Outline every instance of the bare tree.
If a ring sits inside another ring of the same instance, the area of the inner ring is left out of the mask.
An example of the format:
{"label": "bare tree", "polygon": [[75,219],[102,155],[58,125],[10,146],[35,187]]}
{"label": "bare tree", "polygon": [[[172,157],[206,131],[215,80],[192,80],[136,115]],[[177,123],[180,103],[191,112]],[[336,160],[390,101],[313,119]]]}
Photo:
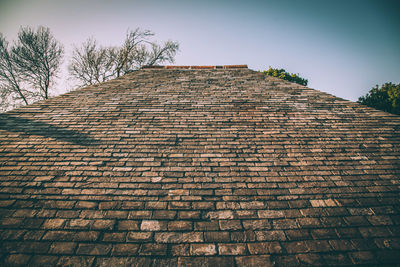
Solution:
{"label": "bare tree", "polygon": [[36,31],[29,27],[21,28],[21,29],[18,35],[18,40],[15,47],[12,49],[15,62],[23,76],[34,88],[39,90],[40,95],[42,99],[48,99],[49,95],[49,89],[60,67],[62,56],[64,51],[63,48],[55,38],[51,34],[49,28],[40,26]]}
{"label": "bare tree", "polygon": [[23,104],[28,104],[35,101],[49,98],[49,91],[59,70],[63,53],[63,48],[60,44],[51,34],[48,28],[40,26],[36,31],[29,27],[21,28],[18,34],[18,39],[10,49],[6,40],[0,34],[0,89],[1,101],[0,105],[3,110]]}
{"label": "bare tree", "polygon": [[102,82],[107,80],[115,76],[115,57],[116,57],[114,49],[99,47],[96,41],[92,39],[88,39],[82,46],[81,48],[75,48],[73,52],[72,61],[69,67],[69,71],[71,75],[85,85],[90,85]]}
{"label": "bare tree", "polygon": [[28,104],[28,100],[26,96],[27,92],[22,87],[22,81],[12,56],[11,50],[8,47],[8,43],[5,39],[1,33],[0,36],[0,93],[1,99],[0,106],[2,110],[6,110],[11,107],[17,106],[21,104]]}
{"label": "bare tree", "polygon": [[98,46],[96,42],[92,39],[87,40],[80,48],[74,48],[72,60],[69,66],[69,71],[71,76],[80,82],[81,85],[91,85],[115,78],[137,69],[144,65],[152,65],[159,64],[163,62],[174,62],[174,58],[179,48],[179,43],[172,41],[166,41],[163,46],[149,40],[155,34],[150,31],[137,29],[133,31],[128,31],[124,43],[119,47],[106,47]]}

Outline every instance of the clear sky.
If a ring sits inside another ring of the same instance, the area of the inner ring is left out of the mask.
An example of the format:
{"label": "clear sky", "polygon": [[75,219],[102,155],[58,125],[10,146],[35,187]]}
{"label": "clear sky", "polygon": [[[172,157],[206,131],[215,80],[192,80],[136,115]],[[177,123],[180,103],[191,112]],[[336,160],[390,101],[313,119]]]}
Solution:
{"label": "clear sky", "polygon": [[[89,37],[93,37],[104,45],[117,45],[122,43],[128,28],[133,29],[138,27],[151,30],[156,33],[156,40],[163,41],[170,39],[180,42],[180,51],[176,58],[175,65],[205,65],[248,64],[250,69],[263,70],[269,66],[283,68],[290,72],[298,73],[309,80],[309,87],[321,90],[353,101],[370,90],[373,86],[387,82],[400,83],[400,0],[247,0],[243,1],[229,0],[171,0],[111,0],[0,0],[0,32],[10,41],[15,39],[20,26],[36,26],[41,25],[49,27],[53,34],[65,46],[66,53],[63,78],[73,45],[79,45]],[[61,91],[68,87],[68,83],[60,82]]]}

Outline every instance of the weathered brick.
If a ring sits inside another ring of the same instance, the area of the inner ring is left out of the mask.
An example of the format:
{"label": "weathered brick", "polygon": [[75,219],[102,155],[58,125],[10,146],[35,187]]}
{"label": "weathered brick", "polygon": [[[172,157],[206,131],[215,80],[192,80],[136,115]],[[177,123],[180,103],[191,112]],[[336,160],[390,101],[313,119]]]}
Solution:
{"label": "weathered brick", "polygon": [[242,255],[246,254],[246,246],[245,244],[241,244],[237,243],[235,244],[218,244],[219,254],[222,255]]}
{"label": "weathered brick", "polygon": [[236,265],[239,266],[247,267],[256,266],[266,266],[264,267],[274,266],[274,265],[269,256],[264,255],[260,256],[245,256],[235,257]]}
{"label": "weathered brick", "polygon": [[73,234],[72,236],[71,233],[72,232],[64,231],[50,231],[46,232],[42,239],[45,240],[63,241],[72,241],[74,238]]}
{"label": "weathered brick", "polygon": [[317,254],[311,253],[308,253],[304,254],[299,254],[296,256],[300,264],[307,265],[319,266],[323,266],[325,265],[323,261],[321,256]]}
{"label": "weathered brick", "polygon": [[226,211],[221,211],[209,212],[207,213],[206,218],[211,219],[233,219],[234,217],[234,216],[233,212],[229,210],[224,210]]}
{"label": "weathered brick", "polygon": [[119,221],[118,222],[118,230],[139,230],[139,223],[138,221],[130,220],[121,220]]}
{"label": "weathered brick", "polygon": [[286,240],[286,237],[283,231],[277,230],[271,230],[269,231],[256,231],[256,236],[258,241],[282,241]]}
{"label": "weathered brick", "polygon": [[167,229],[167,225],[165,221],[149,220],[144,220],[141,222],[140,229],[143,231],[158,231],[165,230]]}
{"label": "weathered brick", "polygon": [[204,240],[207,242],[228,242],[230,239],[229,232],[213,231],[206,231],[208,232],[204,232]]}
{"label": "weathered brick", "polygon": [[49,219],[45,220],[42,226],[43,229],[62,229],[64,224],[66,220],[64,219]]}
{"label": "weathered brick", "polygon": [[159,243],[192,243],[203,242],[203,233],[201,232],[183,232],[185,233],[179,232],[164,232],[162,233],[155,233],[155,241]]}
{"label": "weathered brick", "polygon": [[167,251],[167,245],[165,244],[147,243],[145,243],[141,245],[139,253],[141,255],[154,255],[161,256],[166,255]]}
{"label": "weathered brick", "polygon": [[11,254],[7,256],[4,261],[5,264],[11,266],[26,266],[29,261],[31,257],[31,255],[23,254]]}
{"label": "weathered brick", "polygon": [[208,230],[206,231],[218,230],[219,228],[219,226],[218,221],[198,221],[200,222],[195,222],[194,229],[199,231]]}
{"label": "weathered brick", "polygon": [[178,218],[181,219],[199,219],[200,217],[200,212],[198,211],[179,211],[178,214]]}
{"label": "weathered brick", "polygon": [[110,252],[111,248],[111,245],[101,244],[90,244],[82,243],[84,244],[79,244],[79,245],[76,252],[77,254],[86,255],[106,255]]}
{"label": "weathered brick", "polygon": [[168,223],[168,230],[173,231],[188,231],[192,230],[193,226],[192,227],[192,222],[188,221],[173,221]]}
{"label": "weathered brick", "polygon": [[102,241],[109,242],[125,242],[126,237],[126,233],[124,232],[114,232],[110,233],[104,233]]}
{"label": "weathered brick", "polygon": [[64,228],[69,229],[89,229],[91,225],[93,222],[92,220],[80,219],[71,219],[73,220],[69,220],[66,227]]}
{"label": "weathered brick", "polygon": [[74,236],[74,240],[77,241],[95,241],[97,240],[99,236],[99,232],[93,231],[90,231],[86,232],[77,232]]}
{"label": "weathered brick", "polygon": [[285,216],[284,212],[280,210],[261,210],[257,212],[259,213],[258,214],[259,218],[269,218],[273,219],[280,218],[284,218]]}
{"label": "weathered brick", "polygon": [[176,211],[164,210],[157,210],[153,212],[152,220],[153,219],[170,219],[170,220],[175,218],[176,216]]}
{"label": "weathered brick", "polygon": [[235,231],[230,233],[230,238],[232,242],[252,242],[256,241],[256,237],[255,232],[251,230],[246,230],[248,231]]}
{"label": "weathered brick", "polygon": [[243,220],[242,222],[244,229],[258,230],[271,229],[271,226],[268,220]]}
{"label": "weathered brick", "polygon": [[252,254],[262,254],[266,255],[269,254],[273,254],[282,253],[282,249],[279,243],[280,242],[273,241],[275,242],[267,242],[249,243],[247,244],[249,253]]}
{"label": "weathered brick", "polygon": [[353,252],[349,253],[349,255],[351,259],[354,264],[372,264],[375,262],[375,258],[373,254],[369,251],[356,251],[358,252]]}
{"label": "weathered brick", "polygon": [[239,220],[219,220],[219,226],[221,230],[241,230],[242,228],[242,226]]}
{"label": "weathered brick", "polygon": [[215,244],[206,244],[202,243],[204,244],[191,244],[190,247],[190,254],[193,255],[214,255],[217,253]]}
{"label": "weathered brick", "polygon": [[113,229],[115,222],[114,220],[94,220],[93,225],[92,223],[92,228],[98,230],[109,230]]}
{"label": "weathered brick", "polygon": [[130,219],[150,219],[152,214],[152,212],[147,210],[139,210],[135,211],[130,211],[128,217]]}
{"label": "weathered brick", "polygon": [[35,266],[52,266],[56,265],[56,264],[59,259],[57,256],[38,255],[35,255],[31,258],[30,265]]}
{"label": "weathered brick", "polygon": [[233,266],[235,265],[234,258],[232,257],[219,257],[207,256],[205,257],[179,257],[178,260],[178,265],[179,267],[190,266]]}
{"label": "weathered brick", "polygon": [[73,254],[77,245],[73,242],[53,242],[50,247],[50,248],[49,252],[53,254]]}
{"label": "weathered brick", "polygon": [[126,219],[128,217],[128,213],[127,211],[117,210],[109,210],[111,211],[106,211],[104,215],[104,218],[117,219]]}
{"label": "weathered brick", "polygon": [[64,256],[60,257],[57,263],[57,265],[64,266],[92,266],[92,265],[94,261],[94,257],[86,256]]}
{"label": "weathered brick", "polygon": [[137,254],[137,253],[139,249],[139,244],[115,244],[113,247],[112,251],[112,255],[125,256],[131,256]]}
{"label": "weathered brick", "polygon": [[79,201],[75,204],[75,208],[84,209],[96,209],[98,205],[96,202],[86,201]]}
{"label": "weathered brick", "polygon": [[148,241],[152,240],[153,233],[151,232],[129,232],[127,236],[127,241],[130,242],[141,242]]}

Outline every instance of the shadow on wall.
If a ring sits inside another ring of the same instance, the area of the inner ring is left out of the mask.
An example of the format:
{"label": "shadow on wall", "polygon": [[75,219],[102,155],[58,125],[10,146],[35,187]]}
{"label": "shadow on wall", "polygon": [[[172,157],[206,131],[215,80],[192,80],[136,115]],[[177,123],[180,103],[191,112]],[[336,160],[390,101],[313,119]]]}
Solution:
{"label": "shadow on wall", "polygon": [[84,133],[79,132],[59,127],[46,123],[30,119],[18,117],[3,113],[4,114],[0,114],[0,130],[3,130],[31,135],[37,135],[42,136],[48,138],[52,138],[60,141],[64,141],[78,145],[83,146],[94,146],[99,144],[99,140],[95,139]]}

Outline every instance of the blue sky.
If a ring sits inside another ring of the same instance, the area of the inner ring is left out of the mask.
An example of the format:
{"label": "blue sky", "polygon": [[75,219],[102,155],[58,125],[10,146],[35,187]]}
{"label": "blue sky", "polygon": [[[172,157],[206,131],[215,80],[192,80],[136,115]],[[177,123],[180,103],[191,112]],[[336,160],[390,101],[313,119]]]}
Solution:
{"label": "blue sky", "polygon": [[400,1],[380,0],[286,0],[208,1],[174,0],[170,1],[152,0],[140,1],[116,0],[112,1],[100,0],[0,0],[0,32],[10,41],[15,38],[20,26],[47,26],[58,40],[63,43],[66,51],[65,63],[63,67],[62,78],[58,86],[61,92],[71,85],[64,80],[67,74],[66,68],[73,46],[80,44],[89,37],[93,37],[105,45],[119,45],[123,40],[128,28],[133,29],[138,27],[151,30],[156,33],[156,40],[163,41],[170,39],[178,41],[181,49],[176,58],[176,65],[205,65],[248,64],[250,69],[263,70],[269,66],[283,68],[290,72],[298,73],[309,80],[309,87],[321,90],[353,101],[370,90],[373,86],[387,82],[400,83]]}

